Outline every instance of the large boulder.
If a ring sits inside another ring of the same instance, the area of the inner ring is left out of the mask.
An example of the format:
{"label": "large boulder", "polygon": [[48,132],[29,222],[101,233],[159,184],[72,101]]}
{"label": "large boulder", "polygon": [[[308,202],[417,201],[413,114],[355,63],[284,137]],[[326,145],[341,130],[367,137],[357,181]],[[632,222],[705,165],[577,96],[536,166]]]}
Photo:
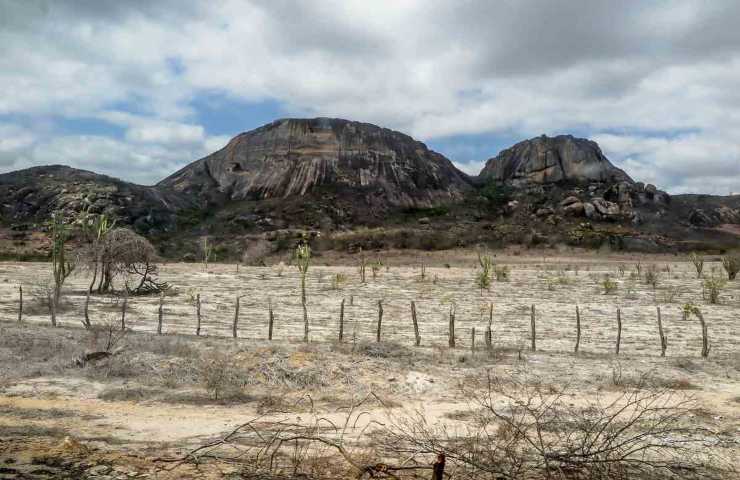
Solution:
{"label": "large boulder", "polygon": [[559,182],[565,180],[583,182],[634,182],[626,173],[612,164],[603,154],[596,142],[567,135],[548,137],[543,135],[517,144],[499,153],[495,158],[489,159],[480,174],[481,178],[505,182],[542,184]]}
{"label": "large boulder", "polygon": [[472,189],[469,178],[461,172],[446,158],[405,134],[369,124],[339,119],[317,118],[313,119],[282,119],[235,137],[222,149],[189,165],[162,181],[157,185],[193,195],[211,197],[222,196],[222,201],[300,196],[319,189],[339,192],[354,200],[401,207],[428,207],[462,199],[465,192]]}

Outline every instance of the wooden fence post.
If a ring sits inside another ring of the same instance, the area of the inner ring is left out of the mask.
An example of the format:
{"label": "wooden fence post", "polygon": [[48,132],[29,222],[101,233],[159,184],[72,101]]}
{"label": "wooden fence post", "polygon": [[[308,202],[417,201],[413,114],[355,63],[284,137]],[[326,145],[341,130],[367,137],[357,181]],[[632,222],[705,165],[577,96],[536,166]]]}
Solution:
{"label": "wooden fence post", "polygon": [[196,296],[196,316],[197,320],[196,331],[196,336],[200,336],[201,328],[201,303],[200,296],[199,292]]}
{"label": "wooden fence post", "polygon": [[87,291],[86,296],[83,315],[84,315],[83,320],[83,326],[87,329],[91,328],[91,322],[89,316],[89,303],[92,289],[89,288]]}
{"label": "wooden fence post", "polygon": [[449,318],[449,347],[454,349],[456,344],[455,339],[455,306],[453,303],[450,307]]}
{"label": "wooden fence post", "polygon": [[421,338],[419,333],[419,329],[415,304],[415,302],[411,300],[411,312],[413,325],[414,329],[415,339],[415,346],[420,346]]}
{"label": "wooden fence post", "polygon": [[475,351],[475,346],[476,332],[475,327],[472,327],[471,330],[471,351],[474,355]]}
{"label": "wooden fence post", "polygon": [[23,308],[23,292],[22,285],[19,285],[19,301],[18,318],[18,322],[21,323],[22,322]]}
{"label": "wooden fence post", "polygon": [[51,319],[51,325],[54,327],[58,326],[57,325],[56,314],[56,307],[53,299],[51,293],[47,293],[47,300],[48,300]]}
{"label": "wooden fence post", "polygon": [[339,327],[339,332],[338,339],[339,343],[343,343],[344,325],[344,315],[345,299],[343,298],[340,305]]}
{"label": "wooden fence post", "polygon": [[157,331],[158,335],[162,335],[163,317],[164,292],[160,293],[160,298],[158,310],[158,322]]}
{"label": "wooden fence post", "polygon": [[661,350],[661,357],[665,357],[665,353],[667,348],[667,340],[665,336],[662,324],[661,311],[659,306],[655,308],[657,308],[657,315],[658,329],[660,338]]}
{"label": "wooden fence post", "polygon": [[578,355],[581,336],[581,323],[579,307],[580,306],[576,305],[576,342],[574,352],[574,353]]}
{"label": "wooden fence post", "polygon": [[240,298],[238,295],[236,296],[235,311],[232,328],[232,334],[233,338],[237,338],[237,330],[239,314],[240,304]]}
{"label": "wooden fence post", "polygon": [[621,312],[620,308],[617,308],[617,335],[615,353],[618,355],[620,351],[621,335],[622,329]]}
{"label": "wooden fence post", "polygon": [[376,342],[380,342],[381,340],[381,327],[382,323],[383,311],[382,300],[378,300],[378,318],[376,336]]}
{"label": "wooden fence post", "polygon": [[492,341],[492,333],[493,311],[493,305],[491,302],[489,305],[489,321],[486,329],[484,338],[487,350],[491,351],[493,346]]}
{"label": "wooden fence post", "polygon": [[127,307],[128,297],[128,293],[125,293],[124,296],[122,305],[121,316],[121,331],[123,331],[126,329],[126,325],[125,320]]}
{"label": "wooden fence post", "polygon": [[271,299],[268,299],[268,341],[272,341],[273,337],[274,315]]}
{"label": "wooden fence post", "polygon": [[695,315],[699,318],[701,324],[702,332],[702,350],[701,354],[702,358],[707,358],[710,350],[708,338],[708,328],[702,313],[701,313],[697,307],[694,311]]}
{"label": "wooden fence post", "polygon": [[536,352],[536,312],[534,303],[531,307],[531,350]]}

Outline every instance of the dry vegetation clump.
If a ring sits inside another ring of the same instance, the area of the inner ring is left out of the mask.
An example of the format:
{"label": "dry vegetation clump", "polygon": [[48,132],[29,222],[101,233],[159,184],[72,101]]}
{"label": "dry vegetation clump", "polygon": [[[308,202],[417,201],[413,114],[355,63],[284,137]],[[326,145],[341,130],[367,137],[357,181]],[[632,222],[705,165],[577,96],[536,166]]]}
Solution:
{"label": "dry vegetation clump", "polygon": [[718,277],[711,276],[704,279],[703,284],[703,298],[711,304],[718,304],[720,295],[722,291],[726,285],[727,281]]}
{"label": "dry vegetation clump", "polygon": [[740,271],[740,254],[736,254],[732,255],[727,255],[722,258],[722,265],[724,269],[728,276],[728,280],[734,280]]}
{"label": "dry vegetation clump", "polygon": [[609,273],[605,274],[600,283],[600,285],[603,290],[603,295],[608,295],[615,294],[618,288],[617,282],[610,277]]}
{"label": "dry vegetation clump", "polygon": [[565,478],[603,479],[720,478],[731,472],[731,465],[709,446],[717,441],[713,432],[696,427],[691,420],[697,410],[695,402],[684,394],[639,383],[615,396],[573,403],[577,391],[542,383],[538,378],[529,376],[500,377],[489,373],[482,382],[483,388],[468,389],[464,395],[472,401],[468,409],[455,411],[445,417],[457,425],[454,429],[447,422],[429,423],[423,411],[396,414],[389,411],[381,422],[367,415],[374,403],[384,404],[377,396],[370,395],[340,410],[345,413],[342,422],[329,421],[326,416],[312,411],[310,420],[301,424],[293,423],[289,418],[273,420],[256,418],[237,426],[221,437],[169,462],[204,462],[212,458],[241,464],[247,478],[298,478],[430,478],[432,472],[473,480]]}
{"label": "dry vegetation clump", "polygon": [[358,354],[368,356],[368,357],[389,359],[408,358],[414,356],[414,351],[408,347],[395,342],[379,342],[361,341],[352,347],[352,351]]}

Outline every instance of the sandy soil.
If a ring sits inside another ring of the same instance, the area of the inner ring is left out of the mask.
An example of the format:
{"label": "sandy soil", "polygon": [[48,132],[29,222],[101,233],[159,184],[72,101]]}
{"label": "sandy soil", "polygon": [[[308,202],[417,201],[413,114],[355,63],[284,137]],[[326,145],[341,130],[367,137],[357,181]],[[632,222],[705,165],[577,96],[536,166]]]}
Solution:
{"label": "sandy soil", "polygon": [[[137,297],[128,300],[127,326],[132,332],[122,341],[120,359],[133,367],[130,374],[112,374],[94,366],[75,367],[72,360],[101,341],[80,327],[81,311],[88,279],[82,275],[70,278],[65,299],[72,305],[59,314],[60,328],[52,328],[35,290],[49,268],[46,264],[0,263],[0,460],[65,448],[65,436],[77,446],[73,458],[95,465],[138,465],[135,472],[109,473],[109,478],[201,478],[222,478],[229,470],[192,472],[187,465],[173,474],[155,458],[176,456],[270,410],[264,406],[277,401],[281,407],[264,418],[310,424],[318,415],[341,424],[347,404],[373,394],[353,432],[361,432],[369,423],[421,412],[430,424],[454,425],[475,406],[466,387],[477,384],[489,374],[527,376],[558,387],[568,386],[573,405],[615,397],[626,388],[615,381],[615,373],[632,380],[649,373],[655,388],[668,388],[694,397],[698,406],[696,421],[720,435],[718,450],[726,459],[740,458],[740,282],[728,282],[719,305],[707,305],[692,265],[669,257],[653,257],[661,272],[657,290],[630,275],[636,266],[632,258],[527,258],[498,256],[498,264],[511,268],[509,281],[494,281],[490,292],[474,287],[475,257],[468,254],[465,266],[427,268],[422,280],[419,266],[380,268],[374,280],[369,266],[363,285],[354,266],[312,266],[308,280],[308,303],[312,344],[303,346],[299,284],[295,266],[241,267],[218,265],[169,264],[162,267],[161,278],[173,283],[174,291],[165,299],[165,336],[156,336],[158,298]],[[249,378],[242,397],[214,402],[196,380],[166,381],[162,374],[171,361],[184,368],[217,351],[229,352]],[[120,300],[110,295],[91,300],[91,319],[97,324],[120,321]],[[680,307],[689,301],[699,305],[709,325],[710,359],[700,359],[700,328],[697,319],[684,319]],[[490,303],[494,305],[493,335],[497,353],[492,356],[482,348]],[[303,383],[269,377],[276,364],[310,375]],[[203,300],[203,337],[194,337],[195,309],[190,300],[197,292]],[[660,357],[655,306],[660,306],[668,343],[667,358]],[[414,348],[409,305],[413,299],[417,306],[423,346]],[[374,351],[378,300],[383,302],[382,343],[388,350]],[[576,303],[580,309],[583,329],[580,355],[573,355]],[[455,304],[457,349],[447,348],[449,309]],[[235,296],[242,295],[238,340],[230,339]],[[345,345],[336,344],[340,300],[345,299]],[[24,285],[26,311],[23,325],[17,325],[17,285]],[[275,310],[275,342],[266,342],[268,298]],[[621,310],[623,325],[621,352],[614,356],[617,307]],[[537,351],[530,351],[530,308],[536,305]],[[598,282],[607,274],[619,284],[616,294],[604,295]],[[478,350],[471,352],[471,328],[476,328]],[[704,272],[719,275],[718,263],[708,263]],[[337,273],[347,277],[335,289],[331,281]],[[109,393],[138,391],[146,394],[115,397]]]}

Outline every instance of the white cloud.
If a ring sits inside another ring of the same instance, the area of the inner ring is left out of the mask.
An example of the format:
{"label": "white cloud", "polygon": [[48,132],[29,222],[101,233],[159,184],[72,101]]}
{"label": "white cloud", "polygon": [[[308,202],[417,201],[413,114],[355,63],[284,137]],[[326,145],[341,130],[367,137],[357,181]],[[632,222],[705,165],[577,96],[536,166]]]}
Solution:
{"label": "white cloud", "polygon": [[[190,101],[206,91],[245,101],[276,100],[298,114],[348,117],[402,130],[424,140],[463,134],[491,134],[522,138],[547,133],[584,132],[601,142],[607,154],[634,177],[674,191],[723,191],[731,182],[739,186],[737,139],[740,135],[740,30],[736,28],[740,4],[732,1],[622,2],[591,0],[552,3],[522,0],[517,2],[367,1],[286,2],[221,0],[207,3],[174,1],[118,3],[3,2],[0,11],[0,114],[99,118],[125,128],[125,139],[47,138],[33,154],[18,134],[1,148],[18,153],[17,166],[52,157],[42,152],[55,151],[55,161],[103,169],[127,178],[146,178],[152,183],[169,166],[183,164],[226,143],[227,138],[211,138],[194,117]],[[132,172],[137,159],[149,165],[147,173]],[[121,111],[120,104],[134,105],[136,114]],[[135,163],[115,163],[113,155]],[[103,149],[99,155],[85,145]],[[476,164],[464,164],[469,174]]]}

